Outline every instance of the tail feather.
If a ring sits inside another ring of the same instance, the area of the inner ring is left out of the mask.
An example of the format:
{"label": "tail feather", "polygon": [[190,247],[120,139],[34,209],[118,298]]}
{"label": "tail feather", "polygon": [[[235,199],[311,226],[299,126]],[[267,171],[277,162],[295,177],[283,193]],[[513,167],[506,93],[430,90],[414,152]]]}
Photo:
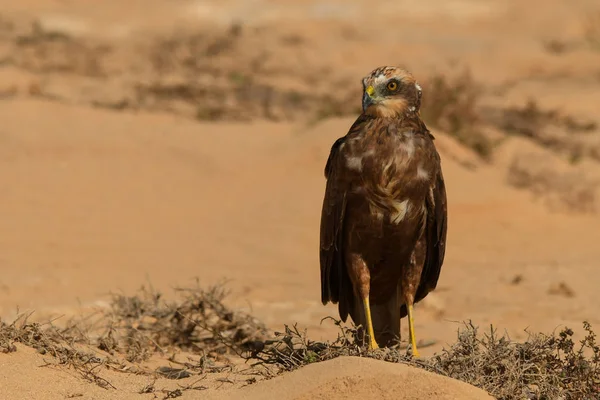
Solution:
{"label": "tail feather", "polygon": [[380,347],[388,346],[392,346],[396,344],[400,341],[400,315],[399,292],[397,289],[392,296],[384,303],[375,305],[371,305],[372,320],[375,334],[375,338]]}

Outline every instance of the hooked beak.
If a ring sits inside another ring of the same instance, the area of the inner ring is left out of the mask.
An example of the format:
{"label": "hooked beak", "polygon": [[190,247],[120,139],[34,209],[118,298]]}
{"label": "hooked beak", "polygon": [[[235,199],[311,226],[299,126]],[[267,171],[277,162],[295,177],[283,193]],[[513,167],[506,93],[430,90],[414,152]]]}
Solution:
{"label": "hooked beak", "polygon": [[363,112],[366,112],[367,108],[374,103],[373,97],[372,96],[374,93],[374,87],[370,86],[366,88],[364,94],[363,92],[362,104]]}

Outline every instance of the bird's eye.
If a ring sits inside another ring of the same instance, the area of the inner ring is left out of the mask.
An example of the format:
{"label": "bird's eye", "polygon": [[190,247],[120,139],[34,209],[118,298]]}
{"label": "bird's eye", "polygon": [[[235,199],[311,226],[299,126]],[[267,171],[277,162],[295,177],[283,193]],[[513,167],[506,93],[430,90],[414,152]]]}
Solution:
{"label": "bird's eye", "polygon": [[393,91],[397,90],[398,86],[397,82],[393,81],[392,81],[387,84],[387,89],[391,91]]}

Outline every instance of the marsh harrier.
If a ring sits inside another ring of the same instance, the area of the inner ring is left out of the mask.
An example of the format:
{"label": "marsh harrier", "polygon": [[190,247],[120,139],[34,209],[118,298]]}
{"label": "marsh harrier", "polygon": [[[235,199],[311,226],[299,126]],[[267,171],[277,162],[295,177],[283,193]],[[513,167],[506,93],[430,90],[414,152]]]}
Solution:
{"label": "marsh harrier", "polygon": [[349,314],[354,322],[366,329],[370,348],[393,345],[400,339],[400,319],[408,315],[410,341],[413,355],[418,356],[414,326],[413,305],[421,300],[436,287],[444,259],[447,227],[447,208],[445,187],[439,155],[434,145],[434,139],[420,117],[421,88],[409,72],[397,67],[379,67],[363,79],[362,113],[350,128],[348,133],[333,143],[325,168],[326,184],[320,227],[320,255],[322,303],[338,303],[340,318],[345,322]]}

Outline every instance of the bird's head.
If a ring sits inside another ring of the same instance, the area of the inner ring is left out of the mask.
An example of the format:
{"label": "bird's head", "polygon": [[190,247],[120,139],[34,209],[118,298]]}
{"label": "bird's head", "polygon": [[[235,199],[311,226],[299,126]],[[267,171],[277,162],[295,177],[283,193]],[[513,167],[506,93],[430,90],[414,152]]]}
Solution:
{"label": "bird's head", "polygon": [[415,113],[419,111],[422,91],[412,74],[400,67],[388,66],[376,68],[367,76],[363,78],[363,90],[362,107],[365,114],[378,117],[391,118],[396,118],[411,113]]}

